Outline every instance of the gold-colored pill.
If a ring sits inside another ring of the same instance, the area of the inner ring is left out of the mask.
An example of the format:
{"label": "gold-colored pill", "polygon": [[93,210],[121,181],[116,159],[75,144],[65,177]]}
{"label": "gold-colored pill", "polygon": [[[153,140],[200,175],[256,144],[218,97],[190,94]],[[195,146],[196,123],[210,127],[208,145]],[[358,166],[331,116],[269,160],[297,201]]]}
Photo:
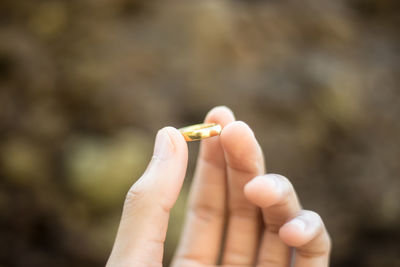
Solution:
{"label": "gold-colored pill", "polygon": [[203,124],[198,124],[185,127],[179,129],[186,141],[195,141],[211,137],[216,136],[220,134],[222,129],[221,125],[214,123],[201,123]]}

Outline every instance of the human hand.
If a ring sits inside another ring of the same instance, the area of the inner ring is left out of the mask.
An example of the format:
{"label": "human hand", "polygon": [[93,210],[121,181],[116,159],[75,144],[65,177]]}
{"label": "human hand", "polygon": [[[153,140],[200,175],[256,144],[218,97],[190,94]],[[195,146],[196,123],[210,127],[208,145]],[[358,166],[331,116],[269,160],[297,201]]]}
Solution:
{"label": "human hand", "polygon": [[[232,112],[227,107],[217,107],[210,111],[205,121],[219,123],[223,128],[220,136],[203,140],[201,146],[191,189],[183,234],[171,266],[215,266],[219,263],[224,266],[289,266],[293,262],[295,267],[328,267],[331,242],[328,234],[320,217],[314,212],[303,210],[292,186],[288,179],[279,175],[265,173],[263,154],[252,131],[245,123],[235,120]],[[158,132],[153,157],[145,172],[128,192],[116,240],[107,266],[162,266],[163,251],[170,210],[178,197],[186,171],[188,153],[186,143],[180,133],[175,128],[167,127]],[[295,248],[293,255],[291,247]]]}

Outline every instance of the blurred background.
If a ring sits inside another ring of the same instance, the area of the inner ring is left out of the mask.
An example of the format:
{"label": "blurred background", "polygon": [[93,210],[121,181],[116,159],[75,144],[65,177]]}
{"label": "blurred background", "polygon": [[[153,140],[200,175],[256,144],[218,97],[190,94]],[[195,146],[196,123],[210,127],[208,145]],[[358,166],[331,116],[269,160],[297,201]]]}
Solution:
{"label": "blurred background", "polygon": [[[178,127],[201,122],[209,109],[216,105],[227,105],[233,109],[238,119],[246,121],[253,129],[265,152],[268,171],[283,174],[292,180],[305,207],[321,214],[333,239],[332,266],[400,266],[399,246],[400,238],[400,35],[400,2],[395,0],[320,0],[286,1],[226,0],[178,1],[114,0],[57,0],[53,1],[1,0],[0,5],[0,266],[103,266],[108,258],[116,232],[125,195],[129,187],[143,172],[151,156],[155,134],[159,128],[168,125]],[[184,188],[171,217],[164,263],[169,263],[179,237],[187,195],[199,143],[191,143],[189,168]]]}

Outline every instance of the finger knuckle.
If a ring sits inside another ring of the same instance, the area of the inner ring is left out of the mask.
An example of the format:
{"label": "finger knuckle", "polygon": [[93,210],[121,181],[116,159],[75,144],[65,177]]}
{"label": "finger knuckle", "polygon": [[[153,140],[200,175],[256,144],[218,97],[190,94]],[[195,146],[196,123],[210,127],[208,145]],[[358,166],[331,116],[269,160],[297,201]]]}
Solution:
{"label": "finger knuckle", "polygon": [[313,250],[298,250],[298,252],[302,257],[307,258],[314,259],[312,258],[317,258],[325,256],[328,252],[325,248],[320,247],[320,248]]}
{"label": "finger knuckle", "polygon": [[257,266],[281,266],[282,264],[282,259],[280,259],[280,258],[270,254],[268,254],[265,256],[260,258],[260,260],[258,262]]}
{"label": "finger knuckle", "polygon": [[216,219],[220,219],[224,218],[225,214],[225,213],[224,209],[218,208],[208,204],[197,204],[190,207],[189,206],[189,211],[191,211],[197,218],[207,222],[209,222]]}
{"label": "finger knuckle", "polygon": [[231,207],[228,210],[228,214],[230,218],[234,218],[235,217],[243,219],[253,219],[258,217],[259,215],[260,217],[259,211],[256,207],[244,205],[237,205],[239,206]]}
{"label": "finger knuckle", "polygon": [[129,204],[132,203],[137,202],[142,199],[143,199],[145,195],[144,190],[136,188],[135,186],[132,186],[127,193],[125,199],[125,204]]}
{"label": "finger knuckle", "polygon": [[144,185],[139,179],[135,184],[131,186],[125,197],[124,208],[126,209],[128,208],[145,206],[149,202],[145,199],[148,198],[149,192],[146,191],[148,191]]}

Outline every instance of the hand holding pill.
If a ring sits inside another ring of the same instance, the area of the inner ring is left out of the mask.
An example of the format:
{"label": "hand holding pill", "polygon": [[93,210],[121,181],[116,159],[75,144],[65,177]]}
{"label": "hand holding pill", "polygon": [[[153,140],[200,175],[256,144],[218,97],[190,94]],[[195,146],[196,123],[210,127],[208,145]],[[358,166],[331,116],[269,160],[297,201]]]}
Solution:
{"label": "hand holding pill", "polygon": [[[132,186],[127,195],[117,236],[107,266],[162,266],[164,244],[169,218],[169,213],[179,195],[186,172],[188,157],[187,141],[202,139],[195,174],[192,182],[184,228],[172,265],[185,267],[196,266],[288,266],[292,263],[297,267],[328,267],[331,242],[328,233],[320,217],[317,213],[303,209],[289,179],[279,175],[266,173],[263,152],[249,126],[244,122],[236,121],[231,110],[226,107],[216,107],[207,114],[205,124],[191,126],[178,130],[172,127],[165,127],[157,133],[153,157],[142,177]],[[215,133],[209,130],[214,127]]]}

